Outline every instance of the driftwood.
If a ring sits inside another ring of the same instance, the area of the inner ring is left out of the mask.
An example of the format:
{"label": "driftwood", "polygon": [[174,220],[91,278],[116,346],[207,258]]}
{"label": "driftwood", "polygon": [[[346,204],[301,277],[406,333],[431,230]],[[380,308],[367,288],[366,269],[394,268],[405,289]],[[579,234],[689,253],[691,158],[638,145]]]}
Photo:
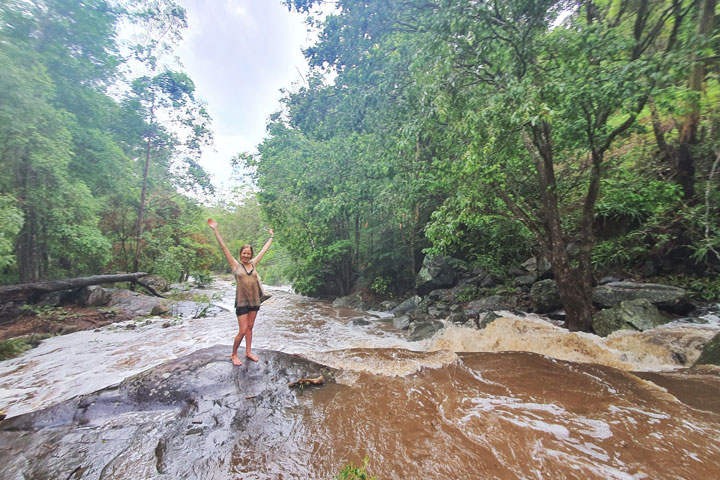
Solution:
{"label": "driftwood", "polygon": [[2,286],[0,288],[0,302],[26,300],[56,291],[80,288],[85,286],[109,283],[135,281],[147,275],[147,273],[141,272],[126,274],[117,274],[101,275],[43,282]]}
{"label": "driftwood", "polygon": [[290,388],[297,387],[302,387],[312,385],[320,385],[324,383],[323,375],[315,378],[302,378],[294,382],[289,383],[288,385]]}

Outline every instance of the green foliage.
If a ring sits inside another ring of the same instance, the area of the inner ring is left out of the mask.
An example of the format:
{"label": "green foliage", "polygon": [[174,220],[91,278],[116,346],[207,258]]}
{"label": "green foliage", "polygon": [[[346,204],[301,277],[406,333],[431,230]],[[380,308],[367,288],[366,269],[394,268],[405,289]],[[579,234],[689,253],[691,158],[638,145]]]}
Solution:
{"label": "green foliage", "polygon": [[16,357],[33,347],[33,345],[23,338],[18,338],[16,339],[11,339],[0,342],[0,360],[4,360]]}
{"label": "green foliage", "polygon": [[708,302],[716,302],[720,301],[720,277],[716,276],[679,275],[671,275],[670,277],[664,278],[659,278],[653,279],[661,283],[666,283],[670,285],[680,287],[685,289],[689,292],[691,297]]}
{"label": "green foliage", "polygon": [[370,459],[366,456],[363,461],[363,465],[357,467],[351,462],[343,467],[341,471],[336,478],[339,480],[374,480],[378,477],[374,476],[370,476],[366,469]]}
{"label": "green foliage", "polygon": [[23,225],[23,218],[22,211],[18,208],[16,200],[12,197],[5,195],[0,195],[0,271],[4,270],[8,267],[14,265],[15,261],[13,240]]}

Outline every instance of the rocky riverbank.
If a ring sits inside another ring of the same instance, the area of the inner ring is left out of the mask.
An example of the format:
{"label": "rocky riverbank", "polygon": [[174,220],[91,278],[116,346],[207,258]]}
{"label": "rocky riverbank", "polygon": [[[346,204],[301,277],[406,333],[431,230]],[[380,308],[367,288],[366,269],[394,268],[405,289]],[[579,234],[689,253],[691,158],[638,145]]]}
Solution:
{"label": "rocky riverbank", "polygon": [[[336,299],[332,305],[357,309],[390,311],[393,315],[392,321],[395,328],[406,330],[409,341],[418,341],[431,338],[450,325],[482,330],[508,312],[517,318],[535,314],[533,318],[540,318],[557,327],[564,327],[565,316],[549,263],[541,259],[532,258],[511,270],[507,277],[502,278],[480,269],[470,269],[463,261],[441,256],[429,256],[425,259],[416,284],[416,294],[402,299],[379,301],[367,290],[359,289],[347,296]],[[602,279],[593,290],[593,302],[597,309],[593,322],[594,333],[602,337],[607,337],[618,331],[647,332],[663,325],[702,324],[710,325],[708,330],[685,341],[693,343],[681,351],[673,352],[678,366],[689,366],[697,362],[720,365],[720,356],[716,352],[720,343],[720,304],[707,303],[693,298],[685,289],[670,285],[608,277]],[[661,332],[677,338],[678,333],[669,329]]]}

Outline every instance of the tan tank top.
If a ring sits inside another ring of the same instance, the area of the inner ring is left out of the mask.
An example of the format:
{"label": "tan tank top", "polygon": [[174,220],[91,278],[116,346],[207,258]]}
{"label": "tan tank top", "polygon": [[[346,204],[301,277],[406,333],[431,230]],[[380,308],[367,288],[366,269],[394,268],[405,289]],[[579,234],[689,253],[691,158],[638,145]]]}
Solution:
{"label": "tan tank top", "polygon": [[236,282],[236,290],[235,307],[242,307],[247,306],[252,307],[260,307],[259,278],[254,266],[249,270],[246,270],[243,264],[239,262],[237,266],[232,272]]}

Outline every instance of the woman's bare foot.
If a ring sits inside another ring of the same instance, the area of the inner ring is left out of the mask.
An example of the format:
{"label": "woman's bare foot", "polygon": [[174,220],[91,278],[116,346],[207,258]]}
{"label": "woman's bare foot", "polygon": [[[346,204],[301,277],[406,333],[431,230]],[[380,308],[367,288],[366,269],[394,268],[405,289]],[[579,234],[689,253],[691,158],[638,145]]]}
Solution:
{"label": "woman's bare foot", "polygon": [[258,357],[252,353],[246,353],[246,357],[253,361],[257,362],[259,361],[259,357]]}
{"label": "woman's bare foot", "polygon": [[239,357],[235,354],[231,356],[231,360],[234,365],[236,366],[240,366],[241,364]]}

